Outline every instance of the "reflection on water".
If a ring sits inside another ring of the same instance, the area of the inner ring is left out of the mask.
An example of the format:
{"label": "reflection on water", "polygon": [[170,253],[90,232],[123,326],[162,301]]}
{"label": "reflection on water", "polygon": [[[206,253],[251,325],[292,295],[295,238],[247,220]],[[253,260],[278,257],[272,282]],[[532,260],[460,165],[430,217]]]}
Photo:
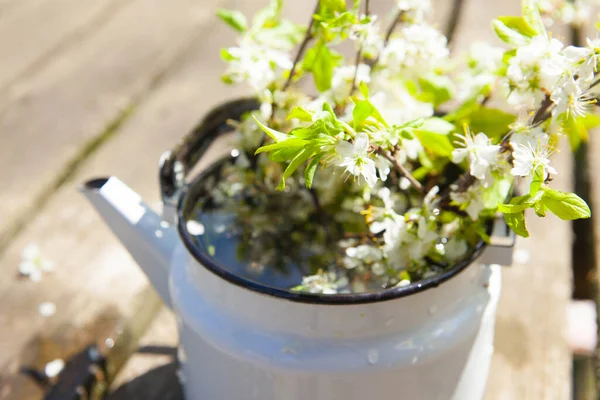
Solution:
{"label": "reflection on water", "polygon": [[221,266],[242,277],[274,287],[289,289],[301,284],[303,276],[315,274],[318,270],[329,270],[337,268],[341,253],[338,243],[343,234],[341,227],[329,220],[326,213],[316,207],[310,192],[303,188],[291,189],[287,192],[278,192],[256,184],[244,185],[237,181],[235,172],[230,171],[230,175],[221,175],[214,180],[208,179],[204,183],[212,187],[207,196],[200,200],[188,221],[200,223],[203,229],[197,230],[202,233],[194,236],[199,247],[214,258]]}

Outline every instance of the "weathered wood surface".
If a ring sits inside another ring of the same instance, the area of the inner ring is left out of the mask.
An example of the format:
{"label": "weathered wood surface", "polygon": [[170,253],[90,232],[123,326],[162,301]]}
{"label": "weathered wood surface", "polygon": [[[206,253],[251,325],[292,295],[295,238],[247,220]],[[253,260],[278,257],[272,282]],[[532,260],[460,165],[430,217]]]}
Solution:
{"label": "weathered wood surface", "polygon": [[[213,104],[235,94],[235,90],[224,90],[218,80],[205,78],[206,74],[217,77],[220,61],[217,47],[210,47],[215,41],[214,24],[203,22],[191,1],[185,8],[183,3],[169,2],[157,15],[179,25],[153,35],[173,36],[185,26],[190,14],[196,14],[187,39],[195,50],[206,50],[187,54],[188,46],[175,51],[165,43],[158,47],[169,47],[171,61],[155,72],[166,74],[147,94],[138,111],[119,131],[114,139],[86,161],[83,171],[75,175],[71,182],[50,197],[47,206],[8,247],[0,260],[2,278],[0,280],[0,326],[11,329],[0,329],[0,370],[8,368],[15,373],[19,363],[12,362],[25,344],[39,331],[51,329],[67,321],[75,326],[87,321],[108,304],[114,304],[124,311],[135,294],[147,286],[146,279],[77,191],[77,184],[94,175],[118,174],[152,203],[157,201],[156,165],[161,152],[173,145]],[[44,257],[56,263],[56,271],[45,276],[41,283],[16,278],[21,250],[30,242],[38,243]],[[58,311],[55,316],[45,319],[38,314],[38,305],[47,300],[56,303]],[[202,12],[212,17],[214,8],[223,2],[211,1]],[[171,7],[178,10],[180,22],[166,10]],[[110,65],[105,66],[101,74],[109,76],[114,72]],[[137,3],[141,13],[149,6],[146,1]],[[24,114],[19,117],[24,120],[37,118],[36,114]],[[131,11],[128,22],[134,25],[136,12]],[[223,39],[233,40],[233,36],[220,31]],[[151,96],[154,90],[161,95]],[[147,57],[160,57],[155,53]]]}
{"label": "weathered wood surface", "polygon": [[44,67],[46,61],[58,56],[61,50],[65,51],[70,46],[83,41],[86,36],[94,34],[117,12],[119,8],[128,4],[130,0],[112,1],[84,2],[77,0],[25,0],[21,1],[4,1],[0,3],[0,49],[2,49],[2,63],[0,63],[0,93],[10,96],[15,95],[18,90],[17,86],[11,90],[10,85],[35,72],[37,67]]}
{"label": "weathered wood surface", "polygon": [[[0,141],[11,145],[0,146],[0,221],[0,247],[8,245],[0,258],[0,328],[0,350],[0,399],[32,397],[13,397],[4,382],[19,383],[14,374],[24,362],[49,362],[49,354],[32,352],[30,344],[39,342],[39,332],[56,334],[66,325],[85,331],[85,325],[96,321],[111,304],[126,318],[132,315],[131,298],[147,298],[149,310],[157,307],[157,298],[147,293],[147,280],[76,190],[77,183],[96,175],[116,174],[153,204],[157,203],[156,161],[163,150],[170,148],[212,105],[241,93],[239,89],[224,88],[217,79],[223,68],[218,55],[219,48],[234,41],[234,36],[211,17],[218,3],[251,11],[266,1],[212,0],[200,3],[190,0],[163,1],[133,0],[82,6],[83,2],[59,0],[67,16],[78,8],[86,8],[79,21],[66,22],[43,37],[37,53],[29,48],[10,47],[16,56],[28,54],[24,59],[0,72],[0,87],[4,81],[9,90],[0,94]],[[517,250],[529,255],[528,262],[505,269],[496,333],[495,352],[486,400],[569,399],[571,358],[562,334],[566,319],[566,305],[570,297],[570,255],[568,223],[556,221],[529,219],[533,239],[519,241]],[[181,399],[175,366],[170,356],[134,355],[114,384],[113,399]],[[466,0],[453,47],[458,50],[475,40],[486,40],[494,36],[488,24],[481,24],[496,15],[519,13],[519,0],[497,2]],[[37,283],[17,279],[16,272],[21,250],[31,241],[39,245],[44,256],[56,263],[56,271]],[[40,0],[0,0],[0,32],[28,32],[14,26],[14,21],[33,21],[23,10],[34,12]],[[141,343],[145,346],[175,346],[176,340],[175,321],[169,311],[161,311]],[[570,187],[569,156],[565,151],[554,162],[561,172],[555,184],[564,188]],[[295,19],[307,19],[313,2],[289,2]],[[37,313],[40,302],[56,302],[58,311],[54,317],[44,318]],[[451,1],[436,0],[436,10],[440,28],[451,7]],[[72,165],[79,167],[68,182],[61,181]],[[84,151],[93,139],[110,138]],[[44,189],[61,186],[55,193],[45,195]],[[91,31],[81,21],[93,21]],[[67,164],[64,159],[76,159],[79,163]],[[5,233],[20,230],[17,236]],[[38,213],[38,204],[46,204]]]}
{"label": "weathered wood surface", "polygon": [[[6,19],[0,19],[0,26],[4,26],[0,48],[8,50],[8,55],[4,53],[1,65],[10,64],[12,58],[22,59],[28,46],[20,47],[30,30],[35,30],[34,37],[52,37],[43,28],[57,31],[43,22],[52,19],[62,26],[67,25],[61,18],[76,20],[92,11],[83,12],[78,9],[95,9],[96,31],[89,33],[71,31],[71,35],[63,36],[53,57],[43,55],[52,51],[42,47],[34,69],[30,68],[32,64],[22,65],[17,77],[21,77],[0,94],[0,181],[3,185],[0,195],[0,252],[19,230],[35,215],[48,199],[48,194],[68,178],[80,161],[103,140],[115,133],[115,128],[139,101],[147,95],[207,22],[212,22],[214,1],[199,3],[194,0],[127,0],[116,2],[108,9],[90,4],[103,4],[108,7],[109,2],[93,2],[60,0],[56,3],[67,9],[44,13],[46,6],[53,8],[55,2],[44,1],[44,7],[23,5],[14,10],[14,14],[34,11],[40,30],[34,29],[35,21],[26,22],[29,29],[21,29],[18,25],[26,23],[7,13]],[[45,40],[38,40],[44,46]]]}
{"label": "weathered wood surface", "polygon": [[[591,202],[590,206],[592,210],[592,218],[595,232],[594,243],[596,258],[595,273],[592,278],[594,282],[596,308],[597,314],[597,323],[600,323],[600,233],[600,180],[597,176],[591,180]],[[589,158],[590,166],[590,171],[600,171],[600,158],[592,155],[600,155],[600,130],[595,129],[589,140],[589,151],[592,156]],[[595,357],[596,361],[595,381],[597,386],[596,389],[600,389],[600,369],[597,368],[600,364],[600,339],[597,345]]]}

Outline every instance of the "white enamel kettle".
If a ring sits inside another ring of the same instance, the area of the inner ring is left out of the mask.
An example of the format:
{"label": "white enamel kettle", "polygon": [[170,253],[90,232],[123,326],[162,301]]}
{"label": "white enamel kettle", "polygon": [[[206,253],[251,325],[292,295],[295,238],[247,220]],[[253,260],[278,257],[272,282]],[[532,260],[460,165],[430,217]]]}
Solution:
{"label": "white enamel kettle", "polygon": [[[495,313],[500,290],[500,272],[498,264],[510,265],[512,253],[512,238],[493,236],[492,245],[481,244],[471,251],[470,258],[441,274],[410,285],[375,293],[323,295],[298,293],[272,287],[238,276],[214,260],[193,241],[184,221],[203,193],[197,189],[206,172],[187,185],[183,182],[187,173],[202,156],[216,137],[231,130],[225,122],[257,107],[255,100],[241,99],[217,107],[175,150],[163,154],[160,165],[160,183],[164,205],[163,217],[153,212],[138,195],[115,177],[86,182],[82,191],[145,272],[156,290],[177,315],[185,397],[190,400],[362,400],[371,398],[415,400],[479,400],[483,397],[492,354]],[[495,229],[505,231],[501,223]]]}

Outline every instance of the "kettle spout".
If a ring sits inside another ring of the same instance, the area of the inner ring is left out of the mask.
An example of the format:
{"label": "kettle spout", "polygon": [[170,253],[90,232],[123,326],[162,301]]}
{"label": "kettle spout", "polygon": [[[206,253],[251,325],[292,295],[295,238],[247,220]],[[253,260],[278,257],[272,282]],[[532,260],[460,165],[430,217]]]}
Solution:
{"label": "kettle spout", "polygon": [[171,306],[169,291],[169,270],[172,253],[179,239],[175,228],[162,221],[159,215],[150,209],[142,200],[140,196],[118,179],[114,177],[90,180],[82,186],[81,191],[92,204],[108,226],[124,245],[128,251],[143,270],[160,296],[167,305]]}

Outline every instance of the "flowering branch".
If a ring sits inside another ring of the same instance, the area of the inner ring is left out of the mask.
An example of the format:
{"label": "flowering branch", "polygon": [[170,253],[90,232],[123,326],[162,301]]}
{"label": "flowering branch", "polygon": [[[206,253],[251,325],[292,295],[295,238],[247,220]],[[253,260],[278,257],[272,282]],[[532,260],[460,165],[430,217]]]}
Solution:
{"label": "flowering branch", "polygon": [[446,35],[448,43],[451,43],[453,39],[457,28],[464,2],[464,0],[454,0],[454,2],[451,13],[446,32]]}
{"label": "flowering branch", "polygon": [[399,161],[396,157],[397,147],[394,148],[391,153],[384,150],[379,146],[376,146],[374,149],[376,153],[380,155],[390,162],[399,173],[406,178],[407,178],[413,187],[422,194],[424,194],[424,189],[420,182],[415,179],[412,175]]}
{"label": "flowering branch", "polygon": [[[352,96],[355,91],[357,87],[357,80],[359,67],[362,56],[363,45],[362,42],[360,42],[356,57],[354,75],[350,92],[349,96]],[[370,3],[369,5],[370,0],[365,0],[365,16],[369,18],[370,12]]]}
{"label": "flowering branch", "polygon": [[[273,1],[251,21],[236,11],[220,11],[221,18],[243,36],[236,47],[223,49],[221,56],[229,64],[223,80],[227,83],[245,82],[251,86],[262,107],[238,125],[238,144],[245,154],[266,153],[249,164],[239,157],[240,187],[253,178],[264,183],[260,189],[276,187],[291,196],[308,187],[315,207],[294,203],[294,211],[343,210],[328,222],[344,224],[325,233],[328,238],[340,235],[335,257],[348,270],[341,274],[335,268],[307,278],[302,286],[317,292],[337,290],[338,277],[350,282],[371,279],[378,289],[417,280],[455,265],[481,238],[491,215],[502,212],[509,227],[520,236],[528,236],[524,211],[531,207],[540,218],[550,212],[567,221],[591,216],[585,201],[573,193],[561,192],[550,187],[550,177],[556,173],[549,160],[558,135],[565,133],[574,149],[587,137],[587,130],[600,124],[592,109],[598,95],[590,90],[600,84],[595,75],[600,66],[600,39],[589,39],[585,45],[567,47],[546,30],[536,0],[523,0],[523,15],[498,17],[492,24],[504,47],[476,42],[464,56],[451,53],[447,45],[454,38],[465,0],[455,0],[445,35],[426,19],[430,1],[398,1],[390,25],[381,29],[375,16],[370,17],[369,0],[365,0],[366,17],[361,18],[362,3],[355,0],[351,9],[345,1],[318,1],[307,30],[280,17],[282,0]],[[306,73],[312,74],[317,92],[285,91]],[[529,191],[505,203],[517,178],[529,183]],[[356,57],[345,57],[334,49],[348,39],[356,41]],[[502,100],[495,87],[510,87],[510,94]],[[412,186],[420,199],[400,193]],[[522,111],[533,111],[525,121],[516,121]],[[362,96],[352,97],[358,86]],[[434,208],[444,208],[444,214],[437,214]],[[267,136],[258,136],[257,125]],[[343,241],[345,228],[352,231]],[[301,212],[306,221],[315,220]]]}
{"label": "flowering branch", "polygon": [[[403,10],[399,10],[396,14],[392,22],[388,28],[384,39],[382,48],[385,49],[389,43],[390,39],[396,28],[398,24],[403,18],[406,12]],[[376,59],[370,62],[370,65],[372,69],[379,61],[380,55],[378,55]]]}
{"label": "flowering branch", "polygon": [[308,44],[313,38],[312,29],[314,25],[314,15],[318,13],[320,4],[320,0],[317,0],[316,4],[315,9],[311,15],[309,24],[304,37],[294,59],[292,67],[289,72],[289,75],[283,87],[282,86],[282,91],[286,91],[289,87],[291,85],[296,68]]}

